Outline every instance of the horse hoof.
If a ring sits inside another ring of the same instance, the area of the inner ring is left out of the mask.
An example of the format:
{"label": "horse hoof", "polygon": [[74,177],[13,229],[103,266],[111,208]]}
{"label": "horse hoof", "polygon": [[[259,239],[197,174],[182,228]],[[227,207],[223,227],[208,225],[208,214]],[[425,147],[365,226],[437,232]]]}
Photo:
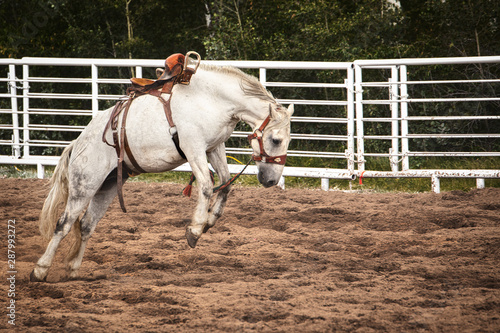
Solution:
{"label": "horse hoof", "polygon": [[46,282],[46,276],[42,279],[40,279],[35,275],[34,270],[33,270],[30,275],[30,281],[33,282]]}
{"label": "horse hoof", "polygon": [[190,229],[186,229],[186,237],[188,244],[191,248],[195,248],[196,245],[199,238],[190,231]]}

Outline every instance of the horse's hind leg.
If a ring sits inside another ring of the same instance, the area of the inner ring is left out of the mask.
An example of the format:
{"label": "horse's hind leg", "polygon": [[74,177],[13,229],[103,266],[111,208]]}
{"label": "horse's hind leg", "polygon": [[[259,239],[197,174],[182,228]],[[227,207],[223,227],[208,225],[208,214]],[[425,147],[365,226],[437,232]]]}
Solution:
{"label": "horse's hind leg", "polygon": [[112,201],[117,194],[116,178],[110,177],[108,175],[108,178],[104,183],[101,188],[92,199],[81,221],[81,242],[77,242],[75,245],[76,247],[72,253],[68,256],[67,269],[70,278],[76,278],[78,275],[78,271],[81,266],[86,246],[98,223],[104,215]]}
{"label": "horse's hind leg", "polygon": [[[208,154],[208,158],[211,164],[214,168],[219,177],[220,183],[222,185],[229,181],[230,175],[226,159],[225,149],[225,145],[222,144],[214,150]],[[209,215],[207,224],[204,229],[204,232],[207,232],[209,228],[213,227],[218,219],[222,216],[226,203],[229,191],[230,191],[230,186],[226,186],[224,189],[219,190],[215,201],[209,210]]]}
{"label": "horse's hind leg", "polygon": [[53,235],[49,243],[45,252],[38,261],[30,276],[30,281],[45,281],[49,269],[52,264],[56,251],[61,241],[69,232],[82,211],[83,211],[90,200],[90,197],[81,197],[76,200],[74,196],[70,196],[64,212],[58,221]]}
{"label": "horse's hind leg", "polygon": [[[52,178],[52,187],[42,209],[40,220],[40,230],[43,236],[50,239],[49,243],[45,252],[38,261],[30,277],[31,281],[44,281],[46,278],[58,247],[61,241],[69,232],[81,214],[87,207],[106,177],[107,157],[108,151],[99,151],[93,154],[85,154],[86,142],[76,141],[66,148]],[[57,217],[58,206],[64,203],[65,207],[62,216]],[[76,224],[80,227],[80,221]]]}

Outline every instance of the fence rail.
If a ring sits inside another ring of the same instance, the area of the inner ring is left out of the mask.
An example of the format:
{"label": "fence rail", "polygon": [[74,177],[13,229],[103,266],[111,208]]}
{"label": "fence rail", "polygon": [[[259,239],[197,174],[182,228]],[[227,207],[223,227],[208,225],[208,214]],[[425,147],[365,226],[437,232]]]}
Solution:
{"label": "fence rail", "polygon": [[[484,178],[500,178],[500,170],[427,170],[410,168],[412,158],[433,157],[499,157],[500,151],[428,151],[412,148],[412,143],[421,140],[464,140],[469,139],[498,140],[500,136],[500,99],[493,89],[482,91],[480,96],[451,91],[447,96],[410,96],[410,91],[417,92],[425,87],[438,87],[488,85],[492,86],[500,84],[500,79],[490,77],[458,78],[454,77],[423,80],[407,79],[422,67],[500,65],[500,56],[486,57],[411,59],[359,60],[351,62],[203,61],[220,67],[228,65],[257,72],[261,83],[271,89],[284,89],[278,101],[284,104],[294,103],[298,111],[292,119],[292,139],[323,143],[320,150],[305,151],[292,149],[288,152],[291,157],[340,160],[343,167],[328,168],[285,167],[284,177],[313,177],[322,179],[322,189],[329,189],[328,179],[349,179],[375,177],[424,177],[432,179],[432,191],[440,192],[439,179],[450,177],[476,178],[478,187],[484,186]],[[103,88],[111,86],[118,87],[127,85],[129,81],[125,74],[109,78],[100,73],[107,68],[116,68],[125,71],[132,70],[136,77],[142,77],[145,71],[164,66],[163,60],[46,58],[27,58],[20,59],[0,59],[0,116],[10,114],[9,122],[0,117],[0,164],[37,164],[39,177],[43,177],[44,166],[57,164],[59,156],[46,156],[35,152],[37,147],[60,148],[70,143],[67,139],[44,138],[40,133],[61,132],[78,134],[85,127],[74,123],[64,124],[40,122],[40,115],[54,120],[58,117],[94,117],[105,103],[117,100],[123,96]],[[486,121],[491,123],[489,134],[466,131],[459,133],[416,133],[412,126],[425,122],[437,122],[444,124],[459,121]],[[413,115],[411,108],[446,105],[442,108],[453,110],[455,103],[471,103],[471,109],[482,103],[496,103],[496,114],[473,114]],[[282,79],[274,80],[274,71],[294,71],[298,70],[332,73],[343,79],[333,82],[326,79],[321,82],[287,82]],[[78,77],[65,77],[43,76],[44,70],[58,66],[78,68]],[[334,125],[336,129],[326,133],[304,133],[301,124]],[[390,166],[390,171],[370,169],[370,158],[385,158]],[[337,92],[324,94],[309,94],[306,99],[286,94],[291,89]],[[227,154],[251,155],[251,149],[228,145]],[[384,142],[389,148],[386,152],[374,151],[369,147],[371,142]],[[48,84],[60,87],[77,87],[69,91],[48,91],[43,87]],[[319,117],[305,113],[305,109],[327,108]],[[246,130],[234,130],[232,138],[242,138],[249,134]],[[369,131],[371,125],[384,130],[378,135]],[[66,103],[64,107],[52,107],[48,101]],[[242,167],[238,165],[230,165],[231,172],[238,172]],[[246,174],[256,174],[256,167],[248,167]],[[175,170],[190,171],[188,163]]]}

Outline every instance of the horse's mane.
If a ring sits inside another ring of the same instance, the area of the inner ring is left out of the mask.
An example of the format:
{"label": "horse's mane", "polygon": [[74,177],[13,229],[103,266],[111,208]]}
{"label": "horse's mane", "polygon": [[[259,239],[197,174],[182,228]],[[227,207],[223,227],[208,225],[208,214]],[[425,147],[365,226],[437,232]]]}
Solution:
{"label": "horse's mane", "polygon": [[206,64],[201,64],[201,67],[206,70],[211,71],[222,73],[235,76],[241,79],[240,84],[241,88],[247,96],[258,98],[262,100],[267,101],[275,105],[279,105],[271,93],[262,85],[256,77],[250,75],[245,73],[239,69],[235,67],[229,66],[218,66]]}
{"label": "horse's mane", "polygon": [[228,66],[218,66],[206,64],[199,65],[205,70],[212,71],[234,76],[240,79],[240,86],[244,93],[248,96],[257,98],[270,103],[274,105],[277,112],[278,118],[269,124],[269,128],[287,126],[289,126],[289,118],[286,108],[279,104],[273,96],[256,77],[245,73],[236,67]]}

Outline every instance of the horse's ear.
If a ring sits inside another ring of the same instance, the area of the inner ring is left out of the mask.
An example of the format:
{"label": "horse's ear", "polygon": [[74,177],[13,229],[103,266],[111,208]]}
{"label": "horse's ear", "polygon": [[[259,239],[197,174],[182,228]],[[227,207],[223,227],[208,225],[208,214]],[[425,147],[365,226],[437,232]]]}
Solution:
{"label": "horse's ear", "polygon": [[[269,111],[270,117],[275,119],[279,117],[277,110],[272,108],[271,104],[269,104]],[[289,116],[292,116],[294,112],[294,105],[292,104],[291,103],[287,109],[287,113],[288,111]],[[280,105],[279,107],[281,107]]]}
{"label": "horse's ear", "polygon": [[271,119],[276,118],[275,115],[276,117],[276,110],[273,109],[270,103],[269,105],[269,115]]}

